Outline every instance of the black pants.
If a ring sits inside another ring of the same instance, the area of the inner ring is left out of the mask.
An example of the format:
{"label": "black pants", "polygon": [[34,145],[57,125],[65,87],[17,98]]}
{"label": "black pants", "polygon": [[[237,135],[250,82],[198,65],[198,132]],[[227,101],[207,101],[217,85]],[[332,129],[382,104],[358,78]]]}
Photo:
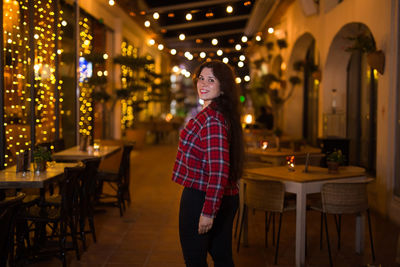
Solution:
{"label": "black pants", "polygon": [[200,216],[205,199],[205,192],[189,188],[184,188],[181,198],[179,218],[179,232],[183,255],[187,267],[207,267],[207,253],[209,252],[213,260],[216,267],[234,267],[232,255],[232,229],[234,217],[239,205],[239,199],[238,195],[234,196],[224,196],[219,210],[212,227],[208,233],[202,235],[198,234],[198,226]]}

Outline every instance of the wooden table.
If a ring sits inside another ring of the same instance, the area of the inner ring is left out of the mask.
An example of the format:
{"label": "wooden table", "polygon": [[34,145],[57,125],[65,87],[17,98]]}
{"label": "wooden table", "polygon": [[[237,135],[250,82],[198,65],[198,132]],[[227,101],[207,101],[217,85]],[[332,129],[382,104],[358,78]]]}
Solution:
{"label": "wooden table", "polygon": [[109,156],[119,151],[122,148],[119,146],[100,146],[100,150],[91,152],[89,151],[81,151],[78,146],[74,146],[65,150],[55,153],[52,156],[53,160],[68,161],[77,161],[89,159],[94,158],[104,158]]}
{"label": "wooden table", "polygon": [[264,162],[269,164],[272,166],[278,166],[286,164],[286,158],[290,156],[295,156],[295,162],[298,164],[305,164],[306,156],[309,152],[311,161],[319,160],[325,155],[321,153],[321,149],[307,146],[303,150],[299,151],[293,151],[293,149],[281,148],[279,152],[276,148],[268,148],[264,150],[260,148],[247,148],[246,154],[250,161],[253,160]]}
{"label": "wooden table", "polygon": [[[276,180],[285,183],[285,191],[296,194],[296,245],[295,258],[296,266],[305,266],[305,251],[306,213],[306,198],[307,194],[316,193],[321,192],[322,185],[327,182],[350,182],[359,181],[367,179],[366,174],[364,169],[359,167],[351,166],[340,167],[339,172],[335,174],[329,173],[327,168],[309,166],[307,173],[303,172],[305,165],[295,165],[295,172],[290,172],[286,166],[246,169],[244,177],[248,179],[265,180]],[[363,250],[364,241],[363,237],[364,229],[364,216],[358,216],[356,220],[356,251],[360,254]],[[247,223],[245,223],[243,237],[244,242],[247,243]],[[241,189],[241,200],[244,192]],[[243,203],[241,203],[241,210],[243,210]]]}

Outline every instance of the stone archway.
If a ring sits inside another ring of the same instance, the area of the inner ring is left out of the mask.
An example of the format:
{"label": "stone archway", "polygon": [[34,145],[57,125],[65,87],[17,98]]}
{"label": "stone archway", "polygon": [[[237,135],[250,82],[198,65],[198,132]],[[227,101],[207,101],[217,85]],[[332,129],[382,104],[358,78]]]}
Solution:
{"label": "stone archway", "polygon": [[341,140],[345,143],[348,143],[348,152],[347,159],[350,164],[366,167],[371,173],[375,172],[376,160],[376,127],[377,79],[374,75],[375,71],[369,67],[366,61],[366,55],[358,51],[347,52],[346,48],[352,46],[353,42],[349,37],[354,37],[360,34],[365,34],[373,37],[371,32],[365,24],[359,23],[349,23],[342,27],[334,37],[330,46],[324,69],[323,103],[324,136]]}

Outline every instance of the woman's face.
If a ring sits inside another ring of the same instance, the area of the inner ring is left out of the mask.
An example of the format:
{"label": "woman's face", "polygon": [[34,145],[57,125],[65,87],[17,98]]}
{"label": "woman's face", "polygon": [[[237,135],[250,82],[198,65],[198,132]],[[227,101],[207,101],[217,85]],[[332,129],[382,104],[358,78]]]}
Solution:
{"label": "woman's face", "polygon": [[220,83],[213,74],[212,69],[210,68],[203,68],[198,78],[197,83],[197,88],[198,94],[200,99],[204,100],[204,102],[205,106],[206,106],[211,103],[212,100],[217,97],[221,94],[220,87]]}

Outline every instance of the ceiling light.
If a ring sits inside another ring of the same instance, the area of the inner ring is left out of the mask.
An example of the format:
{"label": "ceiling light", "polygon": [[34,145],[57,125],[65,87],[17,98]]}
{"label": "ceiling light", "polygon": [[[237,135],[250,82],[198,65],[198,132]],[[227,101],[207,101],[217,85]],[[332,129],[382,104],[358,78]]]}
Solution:
{"label": "ceiling light", "polygon": [[145,28],[146,27],[150,27],[150,21],[146,20],[144,23]]}
{"label": "ceiling light", "polygon": [[141,16],[142,15],[146,15],[146,12],[144,11],[140,11]]}
{"label": "ceiling light", "polygon": [[238,63],[238,67],[242,68],[244,65],[243,61],[239,61]]}
{"label": "ceiling light", "polygon": [[247,74],[244,78],[245,81],[248,82],[250,81],[250,76],[248,75]]}
{"label": "ceiling light", "polygon": [[151,46],[155,44],[155,40],[154,39],[150,39],[148,42],[149,45]]}
{"label": "ceiling light", "polygon": [[163,44],[159,44],[158,46],[158,50],[160,50],[160,51],[164,49],[164,45]]}
{"label": "ceiling light", "polygon": [[229,61],[230,60],[226,57],[225,56],[222,60],[226,65]]}
{"label": "ceiling light", "polygon": [[186,16],[186,20],[190,21],[191,19],[192,21],[192,14],[191,13],[187,13]]}
{"label": "ceiling light", "polygon": [[241,83],[241,78],[240,77],[236,77],[235,80],[236,83],[239,84]]}
{"label": "ceiling light", "polygon": [[206,57],[206,53],[205,52],[201,52],[200,55],[201,58],[205,58]]}
{"label": "ceiling light", "polygon": [[191,74],[189,71],[187,71],[184,76],[187,78],[190,78]]}
{"label": "ceiling light", "polygon": [[229,5],[228,5],[226,9],[227,14],[228,13],[232,13],[233,11],[233,7]]}
{"label": "ceiling light", "polygon": [[258,40],[258,42],[261,41],[261,36],[257,35],[255,38],[257,42]]}
{"label": "ceiling light", "polygon": [[203,40],[201,39],[196,39],[196,43],[200,43],[198,44],[203,43]]}
{"label": "ceiling light", "polygon": [[217,54],[218,56],[222,56],[223,54],[223,52],[220,48],[218,51],[217,49]]}
{"label": "ceiling light", "polygon": [[176,49],[171,49],[170,53],[173,55],[175,55],[177,53]]}
{"label": "ceiling light", "polygon": [[248,40],[247,36],[242,36],[241,41],[244,43],[248,41]]}
{"label": "ceiling light", "polygon": [[240,55],[239,59],[240,61],[244,61],[245,60],[245,56],[244,55]]}
{"label": "ceiling light", "polygon": [[67,23],[64,19],[61,23],[63,27],[64,25],[64,27],[67,26]]}
{"label": "ceiling light", "polygon": [[182,41],[185,40],[185,33],[184,35],[183,33],[179,35],[179,39]]}
{"label": "ceiling light", "polygon": [[158,20],[160,16],[158,12],[154,12],[153,14],[153,18],[156,20]]}
{"label": "ceiling light", "polygon": [[206,13],[206,17],[209,18],[214,16],[215,15],[211,12],[213,11],[209,11]]}
{"label": "ceiling light", "polygon": [[213,38],[211,42],[212,44],[213,45],[217,45],[218,43],[218,41],[215,37],[214,40]]}
{"label": "ceiling light", "polygon": [[104,55],[103,53],[103,59],[107,60],[109,56],[107,56],[109,55],[105,53]]}
{"label": "ceiling light", "polygon": [[268,29],[268,33],[270,34],[274,33],[274,28],[270,27]]}
{"label": "ceiling light", "polygon": [[115,5],[115,1],[113,0],[109,0],[109,2],[108,2],[110,6],[114,6]]}
{"label": "ceiling light", "polygon": [[168,13],[168,17],[171,18],[175,17],[175,14],[173,13]]}
{"label": "ceiling light", "polygon": [[245,3],[244,1],[244,6],[247,6],[251,4],[251,1],[246,1]]}
{"label": "ceiling light", "polygon": [[235,48],[237,51],[241,50],[241,45],[240,44],[236,44]]}

